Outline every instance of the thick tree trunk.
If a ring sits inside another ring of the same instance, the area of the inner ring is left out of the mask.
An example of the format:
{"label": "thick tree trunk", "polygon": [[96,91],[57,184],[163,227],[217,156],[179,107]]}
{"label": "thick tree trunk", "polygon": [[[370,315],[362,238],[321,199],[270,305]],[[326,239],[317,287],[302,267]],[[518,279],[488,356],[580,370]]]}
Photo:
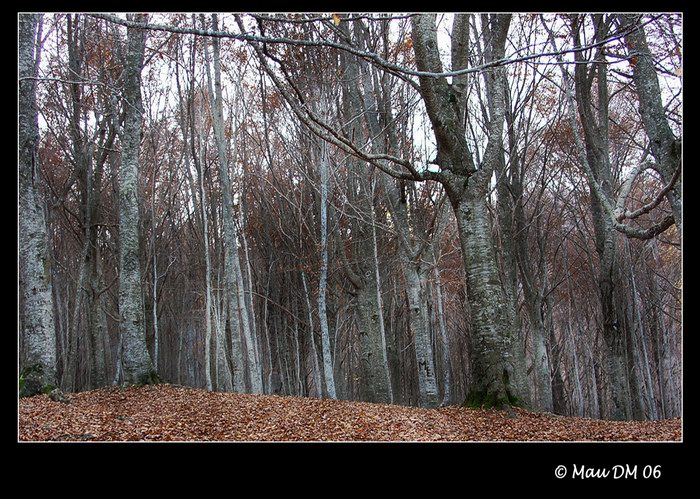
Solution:
{"label": "thick tree trunk", "polygon": [[381,317],[378,312],[377,301],[377,289],[370,275],[364,286],[357,289],[357,316],[360,344],[360,380],[362,400],[381,403],[391,403],[393,398],[387,369],[382,350],[383,346],[379,324]]}
{"label": "thick tree trunk", "polygon": [[37,188],[40,173],[37,151],[39,137],[38,114],[36,103],[36,83],[33,79],[37,74],[39,51],[37,31],[40,24],[39,16],[32,14],[20,14],[19,21],[18,71],[20,76],[18,104],[19,146],[18,160],[19,180],[19,245],[21,304],[21,327],[25,354],[21,361],[23,384],[19,395],[32,395],[56,386],[56,337],[53,312],[51,270],[46,222],[40,195]]}
{"label": "thick tree trunk", "polygon": [[[126,59],[124,88],[125,106],[125,120],[122,138],[122,156],[119,183],[120,272],[119,295],[120,321],[122,382],[129,384],[141,384],[157,382],[157,377],[147,348],[143,304],[142,300],[139,237],[139,155],[142,120],[142,106],[140,86],[145,44],[145,31],[129,27],[127,34],[128,44]],[[146,22],[147,15],[136,15],[134,19],[138,22]]]}
{"label": "thick tree trunk", "polygon": [[471,368],[471,389],[465,401],[466,405],[504,408],[514,405],[529,405],[529,394],[524,366],[524,355],[517,330],[512,326],[507,308],[507,301],[500,283],[486,200],[482,195],[468,197],[454,205],[467,278],[467,291],[474,329],[470,354]]}
{"label": "thick tree trunk", "polygon": [[[473,324],[472,347],[470,352],[471,388],[464,404],[478,406],[509,407],[513,405],[529,405],[529,396],[524,359],[524,353],[517,329],[512,322],[507,303],[507,297],[501,285],[488,210],[488,186],[495,167],[502,156],[503,140],[502,136],[505,111],[505,75],[502,68],[491,68],[484,73],[488,96],[489,120],[487,127],[488,142],[480,165],[476,165],[465,137],[462,119],[466,96],[460,90],[460,85],[455,86],[442,77],[419,76],[420,89],[436,137],[437,149],[436,163],[440,165],[440,172],[432,178],[441,182],[445,188],[456,217],[466,274],[469,307]],[[417,67],[422,71],[442,72],[442,64],[438,48],[435,15],[428,14],[412,17],[412,38]],[[487,40],[484,52],[487,61],[498,60],[504,56],[506,37],[510,23],[510,15],[482,15],[482,29]],[[459,26],[468,22],[468,16],[459,15],[455,23],[452,43],[467,46],[468,29]],[[453,54],[453,66],[460,67],[467,63],[456,50]]]}

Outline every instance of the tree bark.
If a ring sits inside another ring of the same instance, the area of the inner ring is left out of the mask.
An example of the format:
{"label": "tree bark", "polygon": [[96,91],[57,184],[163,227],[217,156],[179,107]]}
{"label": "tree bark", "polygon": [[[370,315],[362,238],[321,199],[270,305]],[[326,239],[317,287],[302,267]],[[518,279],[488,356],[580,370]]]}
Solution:
{"label": "tree bark", "polygon": [[19,194],[19,245],[21,304],[21,328],[25,353],[21,361],[23,384],[20,390],[20,396],[31,395],[51,389],[57,385],[56,372],[56,336],[53,311],[51,269],[46,222],[38,186],[40,179],[39,159],[37,151],[39,139],[38,112],[36,101],[36,80],[40,51],[41,16],[33,14],[19,14],[18,60],[19,86],[18,146]]}
{"label": "tree bark", "polygon": [[326,389],[329,398],[336,400],[337,396],[333,368],[333,362],[331,353],[330,336],[328,321],[326,299],[328,283],[328,267],[329,263],[328,246],[328,192],[329,188],[328,167],[328,154],[327,145],[324,141],[321,145],[319,161],[320,189],[320,218],[321,266],[319,280],[318,309],[322,341],[323,370]]}
{"label": "tree bark", "polygon": [[[470,355],[471,373],[471,387],[464,404],[475,406],[509,407],[513,405],[529,405],[529,394],[524,363],[524,353],[517,330],[509,319],[505,295],[501,287],[488,210],[488,185],[503,146],[502,134],[505,109],[505,76],[503,68],[491,68],[484,73],[489,95],[488,141],[480,166],[475,164],[463,131],[461,109],[464,104],[464,96],[457,94],[446,78],[421,76],[419,80],[421,92],[435,135],[438,148],[436,162],[440,167],[440,174],[436,177],[445,188],[456,217],[466,274],[468,298],[474,328]],[[412,17],[412,38],[417,67],[420,71],[441,72],[442,66],[438,49],[435,16],[428,14]],[[487,57],[491,60],[503,58],[510,15],[492,15],[485,18],[490,35],[486,39]]]}
{"label": "tree bark", "polygon": [[[147,348],[143,304],[142,299],[139,238],[140,217],[139,212],[139,154],[142,122],[141,75],[144,59],[145,31],[129,27],[127,31],[128,50],[126,56],[124,87],[125,111],[125,119],[122,137],[122,156],[119,180],[120,273],[119,294],[122,382],[128,384],[147,384],[157,382],[158,379]],[[146,22],[148,15],[138,14],[133,17],[136,22]]]}
{"label": "tree bark", "polygon": [[[652,54],[648,45],[644,28],[641,26],[625,36],[625,41],[635,63],[633,69],[633,79],[639,100],[639,110],[649,141],[652,153],[657,163],[657,169],[665,184],[669,184],[678,168],[681,168],[681,139],[676,137],[669,124],[663,104],[661,92]],[[679,177],[674,186],[668,191],[667,198],[672,208],[675,222],[680,237],[682,238],[682,177]],[[638,24],[642,17],[635,14],[625,14],[618,17],[621,25]]]}

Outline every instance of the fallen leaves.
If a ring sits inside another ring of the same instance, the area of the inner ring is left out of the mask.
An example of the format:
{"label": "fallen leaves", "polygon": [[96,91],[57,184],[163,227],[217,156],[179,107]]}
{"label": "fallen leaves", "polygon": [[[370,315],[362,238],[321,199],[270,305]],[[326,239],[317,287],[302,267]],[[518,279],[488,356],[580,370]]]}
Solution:
{"label": "fallen leaves", "polygon": [[293,397],[223,393],[163,384],[152,386],[123,388],[107,388],[69,395],[70,404],[54,402],[45,394],[19,400],[19,441],[424,441],[681,441],[681,419],[619,422],[555,416],[516,409],[516,417],[510,417],[504,412],[449,407],[434,409]]}

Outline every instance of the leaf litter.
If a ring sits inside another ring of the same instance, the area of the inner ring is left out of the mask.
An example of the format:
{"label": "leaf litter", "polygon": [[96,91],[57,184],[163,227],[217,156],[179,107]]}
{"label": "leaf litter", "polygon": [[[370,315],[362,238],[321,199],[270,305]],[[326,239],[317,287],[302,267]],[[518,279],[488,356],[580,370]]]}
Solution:
{"label": "leaf litter", "polygon": [[53,402],[47,394],[19,399],[18,441],[354,441],[424,442],[462,441],[682,441],[681,418],[652,421],[612,421],[560,416],[517,409],[510,416],[504,411],[462,408],[454,406],[431,409],[350,401],[285,396],[224,393],[165,384],[124,388],[114,387],[69,394],[70,403]]}

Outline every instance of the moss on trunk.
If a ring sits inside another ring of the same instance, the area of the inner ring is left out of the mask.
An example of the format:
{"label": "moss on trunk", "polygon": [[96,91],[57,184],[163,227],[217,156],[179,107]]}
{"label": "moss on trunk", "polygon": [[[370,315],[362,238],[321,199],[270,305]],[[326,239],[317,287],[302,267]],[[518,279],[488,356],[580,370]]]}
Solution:
{"label": "moss on trunk", "polygon": [[37,363],[22,369],[19,378],[19,397],[25,397],[40,394],[48,394],[58,387],[49,380],[46,379],[46,377],[43,366]]}
{"label": "moss on trunk", "polygon": [[497,392],[483,390],[475,391],[477,390],[469,392],[469,393],[460,407],[490,409],[507,410],[513,407],[523,407],[524,405],[522,400],[516,396],[508,393],[505,394],[505,396]]}

